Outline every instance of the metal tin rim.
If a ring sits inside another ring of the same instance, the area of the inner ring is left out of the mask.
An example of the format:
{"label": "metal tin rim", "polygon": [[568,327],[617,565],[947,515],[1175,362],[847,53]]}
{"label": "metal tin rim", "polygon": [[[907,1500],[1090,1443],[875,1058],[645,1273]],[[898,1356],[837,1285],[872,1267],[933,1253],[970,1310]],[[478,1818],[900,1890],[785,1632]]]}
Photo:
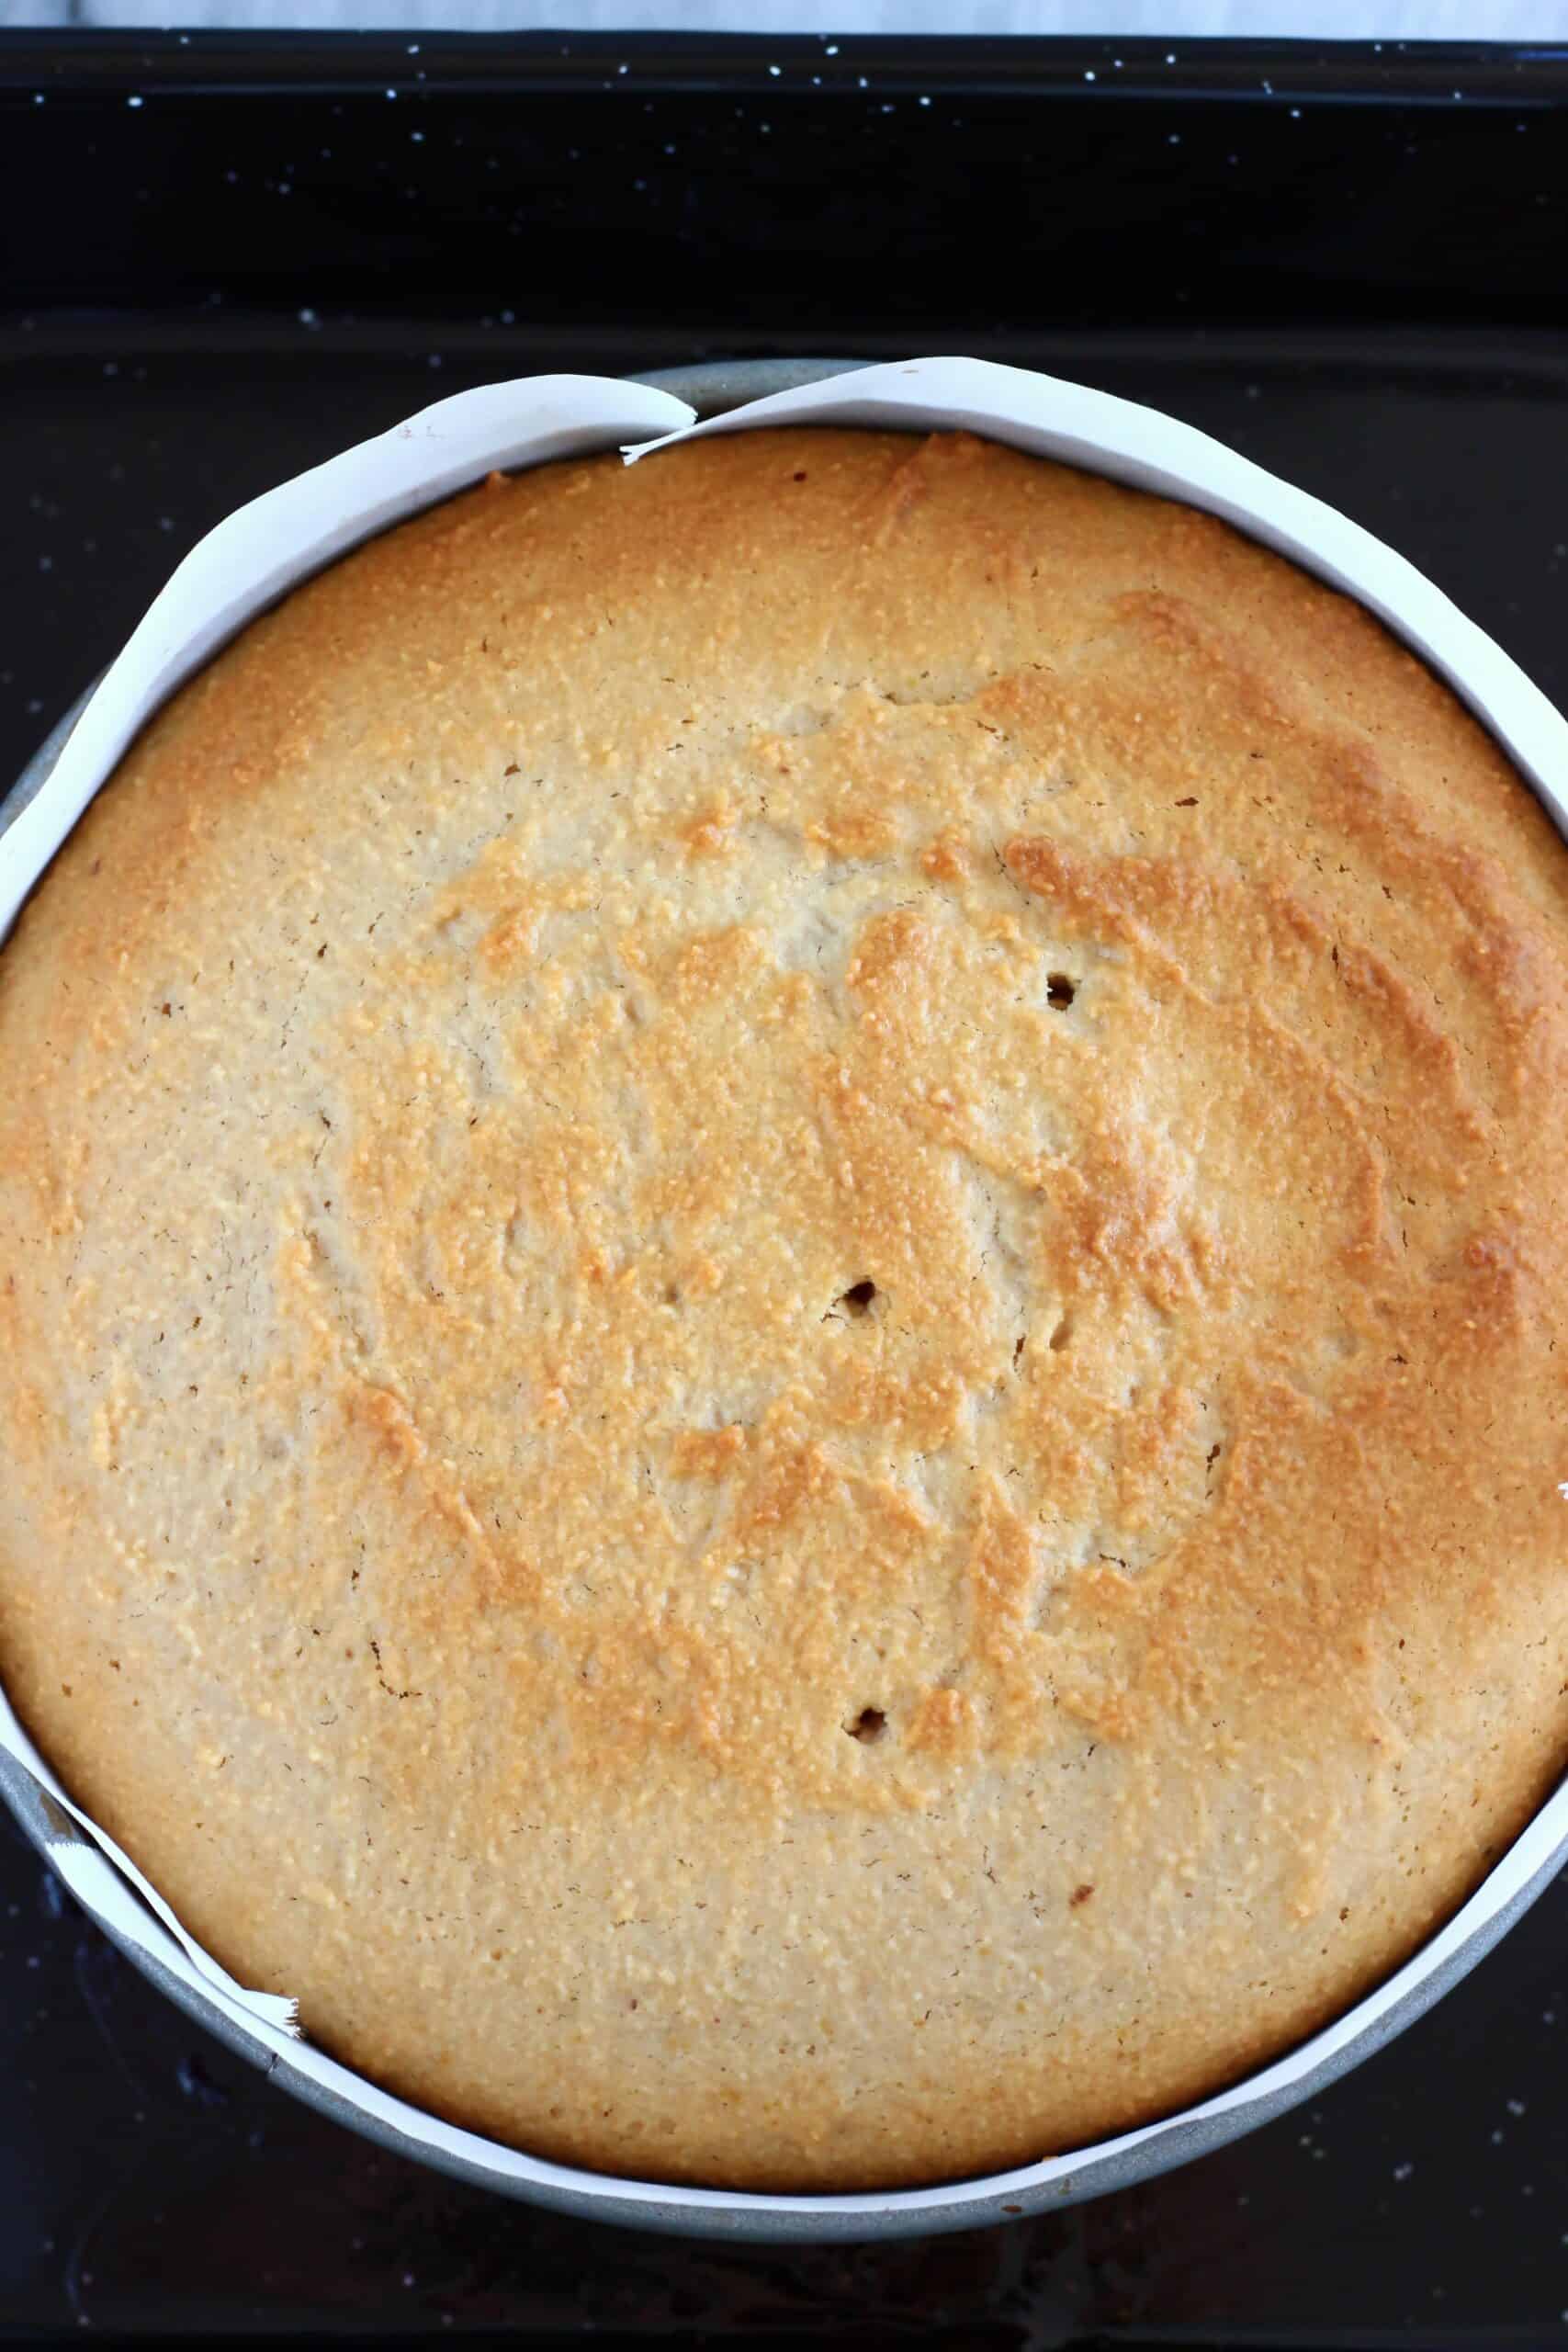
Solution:
{"label": "metal tin rim", "polygon": [[[1442,1960],[1417,1973],[1401,1997],[1336,2052],[1285,2086],[1261,2091],[1219,2115],[1180,2114],[1131,2148],[1089,2149],[1069,2177],[1043,2183],[996,2175],[956,2186],[933,2208],[910,2190],[862,2199],[779,2199],[714,2190],[700,2204],[663,2198],[656,2184],[625,2184],[612,2176],[585,2174],[560,2183],[520,2179],[481,2159],[421,2143],[346,2096],[291,2069],[187,1979],[129,1939],[85,1902],[96,1923],[145,1976],[198,2024],[325,2115],[390,2151],[519,2200],[637,2229],[742,2243],[847,2242],[942,2233],[1053,2210],[1139,2184],[1241,2137],[1320,2093],[1415,2022],[1477,1964],[1550,1883],[1568,1854],[1567,1840],[1520,1889]],[[676,394],[705,417],[757,398],[850,371],[860,361],[821,360],[717,362],[650,373],[634,379]],[[53,1867],[53,1850],[64,1838],[86,1843],[54,1802],[0,1751],[0,1798],[44,1860]],[[85,695],[54,728],[0,804],[2,831],[46,779],[88,696]]]}

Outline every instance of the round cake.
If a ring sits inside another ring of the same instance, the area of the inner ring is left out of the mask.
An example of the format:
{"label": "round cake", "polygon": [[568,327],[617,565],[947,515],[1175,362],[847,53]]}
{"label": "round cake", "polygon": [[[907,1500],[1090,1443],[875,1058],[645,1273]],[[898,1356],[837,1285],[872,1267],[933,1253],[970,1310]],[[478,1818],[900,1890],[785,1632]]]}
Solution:
{"label": "round cake", "polygon": [[1568,1751],[1568,855],[1530,791],[1452,695],[1359,608],[1209,516],[972,438],[773,429],[500,477],[363,547],[260,618],[155,718],[51,866],[0,963],[0,1673],[67,1784],[238,1977],[298,1996],[309,2037],[420,2106],[551,2158],[653,2179],[807,2192],[926,2183],[1022,2163],[1153,2119],[1234,2079],[1343,2009],[1448,1917],[1545,1794]]}

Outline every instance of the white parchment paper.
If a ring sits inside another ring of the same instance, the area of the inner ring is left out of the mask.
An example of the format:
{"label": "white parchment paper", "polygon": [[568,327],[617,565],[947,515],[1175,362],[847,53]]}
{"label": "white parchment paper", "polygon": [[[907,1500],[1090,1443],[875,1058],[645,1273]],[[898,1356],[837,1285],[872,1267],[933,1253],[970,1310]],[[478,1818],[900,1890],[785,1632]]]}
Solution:
{"label": "white parchment paper", "polygon": [[[1210,509],[1359,598],[1439,672],[1502,741],[1568,833],[1568,724],[1508,657],[1410,564],[1344,517],[1194,430],[1125,401],[1026,371],[955,356],[881,365],[755,401],[702,424],[671,394],[614,379],[553,376],[482,388],[444,401],[240,509],[206,537],[181,564],[98,687],[42,788],[0,839],[0,941],[36,880],[147,717],[248,619],[304,576],[379,530],[491,471],[615,446],[637,462],[689,435],[791,423],[919,430],[962,427]],[[976,2183],[868,2197],[762,2198],[607,2179],[552,2165],[469,2134],[406,2105],[299,2040],[293,2001],[242,1988],[191,1939],[119,1849],[71,1803],[0,1692],[0,1746],[63,1810],[51,1854],[74,1894],[119,1937],[200,1990],[287,2078],[332,2095],[420,2151],[557,2191],[599,2188],[620,2202],[801,2213],[930,2212],[975,2200]],[[1568,1847],[1568,1784],[1551,1799],[1462,1909],[1413,1960],[1330,2028],[1244,2084],[1163,2122],[984,2183],[998,2198],[1066,2183],[1101,2162],[1292,2089],[1371,2031],[1490,1922]]]}

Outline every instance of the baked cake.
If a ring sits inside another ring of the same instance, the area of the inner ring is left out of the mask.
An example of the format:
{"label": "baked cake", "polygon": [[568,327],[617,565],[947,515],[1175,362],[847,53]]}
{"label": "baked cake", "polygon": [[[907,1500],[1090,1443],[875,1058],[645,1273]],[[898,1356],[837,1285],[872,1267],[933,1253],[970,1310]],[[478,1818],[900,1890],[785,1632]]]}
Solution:
{"label": "baked cake", "polygon": [[547,2156],[626,2175],[795,2192],[918,2184],[1011,2165],[1156,2118],[1244,2074],[1344,2008],[1448,1917],[1544,1796],[1568,1749],[1567,856],[1537,800],[1458,700],[1363,611],[1211,517],[971,438],[774,429],[498,478],[362,548],[255,622],[149,726],[37,888],[0,967],[0,1669],[21,1714],[70,1785],[242,1980],[298,1994],[311,2039],[423,2107]]}

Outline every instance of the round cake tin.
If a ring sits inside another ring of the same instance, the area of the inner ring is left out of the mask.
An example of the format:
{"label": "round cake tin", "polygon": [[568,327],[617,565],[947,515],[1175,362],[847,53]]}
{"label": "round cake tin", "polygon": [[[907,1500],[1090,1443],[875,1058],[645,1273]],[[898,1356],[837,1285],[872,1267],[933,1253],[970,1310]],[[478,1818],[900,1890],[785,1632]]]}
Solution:
{"label": "round cake tin", "polygon": [[[1323,2090],[1414,2022],[1482,1960],[1568,1860],[1568,1827],[1530,1851],[1530,1867],[1491,1902],[1483,1887],[1457,1920],[1303,2052],[1264,2068],[1242,2086],[1137,2133],[1013,2172],[926,2189],[855,2195],[767,2196],[630,2181],[536,2161],[437,2121],[341,2066],[302,2064],[214,1996],[175,1939],[149,1910],[145,1934],[127,1932],[124,1883],[101,1849],[18,1762],[0,1748],[0,1798],[82,1905],[147,1978],[197,2022],[322,2112],[397,2153],[518,2199],[618,2224],[709,2238],[758,2242],[852,2241],[972,2229],[1129,2188],[1242,2136]],[[637,380],[674,393],[706,418],[764,396],[840,375],[860,363],[828,361],[720,363],[650,375]],[[2,832],[50,775],[82,706],[64,716],[0,804]]]}

